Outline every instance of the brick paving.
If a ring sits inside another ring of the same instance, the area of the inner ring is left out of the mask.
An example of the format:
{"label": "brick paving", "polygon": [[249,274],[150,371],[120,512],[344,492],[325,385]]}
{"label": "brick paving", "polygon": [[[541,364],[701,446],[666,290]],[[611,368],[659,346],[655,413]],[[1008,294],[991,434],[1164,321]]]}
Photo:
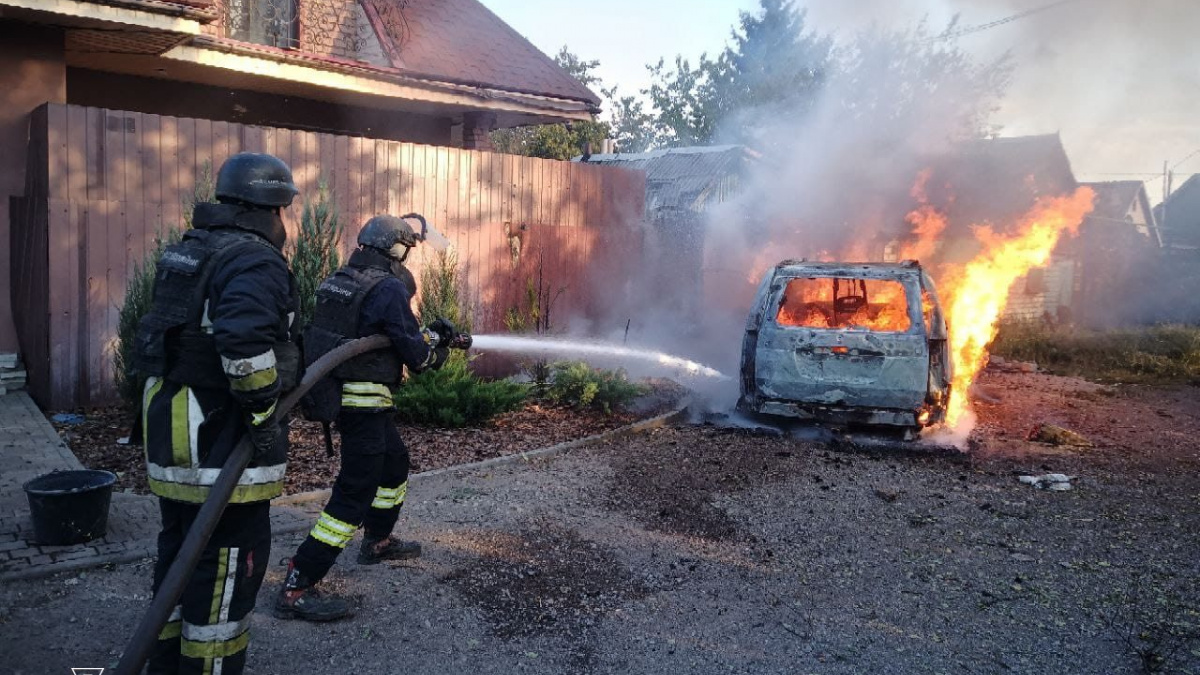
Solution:
{"label": "brick paving", "polygon": [[[154,556],[159,522],[157,499],[150,496],[119,492],[112,495],[106,536],[81,544],[69,546],[39,546],[36,542],[23,485],[33,478],[52,471],[84,468],[24,391],[0,396],[0,582],[44,576],[59,572],[134,561]],[[272,508],[272,528],[279,534],[307,530],[313,519],[301,509],[289,507]]]}

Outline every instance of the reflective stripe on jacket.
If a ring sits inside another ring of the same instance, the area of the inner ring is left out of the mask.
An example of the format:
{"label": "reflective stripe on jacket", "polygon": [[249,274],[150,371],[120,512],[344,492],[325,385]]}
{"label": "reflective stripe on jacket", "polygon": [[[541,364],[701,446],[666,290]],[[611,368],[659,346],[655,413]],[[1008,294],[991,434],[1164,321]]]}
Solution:
{"label": "reflective stripe on jacket", "polygon": [[[152,492],[161,497],[183,502],[203,503],[219,474],[224,462],[248,431],[242,412],[228,391],[193,388],[153,376],[147,382],[143,400],[143,423],[148,482]],[[254,464],[242,472],[230,503],[252,503],[271,499],[282,493],[286,465],[286,444],[272,463]]]}

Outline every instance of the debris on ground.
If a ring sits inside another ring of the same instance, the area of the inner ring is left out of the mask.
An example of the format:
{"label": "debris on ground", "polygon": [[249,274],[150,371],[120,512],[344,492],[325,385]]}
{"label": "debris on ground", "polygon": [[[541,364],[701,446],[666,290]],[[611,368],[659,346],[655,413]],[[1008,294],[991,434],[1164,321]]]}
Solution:
{"label": "debris on ground", "polygon": [[1059,426],[1043,423],[1039,423],[1034,426],[1027,435],[1027,440],[1057,446],[1093,447],[1092,443],[1081,435],[1075,432]]}
{"label": "debris on ground", "polygon": [[1028,475],[1022,475],[1018,476],[1019,482],[1034,487],[1051,491],[1069,491],[1072,487],[1070,482],[1073,478],[1065,474],[1057,473],[1051,473],[1038,476]]}

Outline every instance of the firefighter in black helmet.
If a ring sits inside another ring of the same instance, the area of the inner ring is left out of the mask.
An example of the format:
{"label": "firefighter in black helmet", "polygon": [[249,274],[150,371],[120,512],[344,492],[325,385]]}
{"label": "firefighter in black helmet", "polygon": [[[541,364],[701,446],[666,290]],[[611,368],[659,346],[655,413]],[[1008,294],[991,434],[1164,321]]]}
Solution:
{"label": "firefighter in black helmet", "polygon": [[299,353],[292,338],[297,301],[294,283],[281,251],[287,239],[280,213],[298,194],[288,165],[272,155],[243,153],[230,157],[218,171],[215,192],[218,203],[196,204],[192,224],[179,243],[168,246],[158,262],[151,309],[140,323],[135,344],[135,367],[148,377],[143,399],[144,439],[149,487],[159,498],[162,521],[154,579],[156,592],[228,456],[247,434],[255,447],[253,459],[243,474],[149,661],[148,674],[243,672],[250,616],[270,555],[269,500],[282,491],[287,451],[285,423],[273,413],[280,393],[294,386],[299,367]]}
{"label": "firefighter in black helmet", "polygon": [[[321,594],[317,587],[361,525],[365,531],[356,562],[365,565],[420,556],[420,544],[391,537],[407,492],[409,453],[398,432],[393,417],[392,388],[400,383],[404,366],[414,371],[440,368],[448,358],[448,349],[469,347],[469,337],[458,333],[448,321],[438,320],[423,331],[410,307],[416,284],[404,263],[413,247],[430,237],[423,217],[413,215],[400,218],[381,214],[370,219],[357,236],[359,247],[346,264],[319,286],[313,323],[305,329],[306,359],[309,363],[347,339],[386,334],[394,348],[366,354],[340,366],[333,374],[341,386],[333,412],[341,438],[341,465],[329,502],[291,561],[275,605],[279,617],[323,621],[349,616],[353,608],[345,598]],[[421,229],[418,233],[408,221],[418,222]]]}

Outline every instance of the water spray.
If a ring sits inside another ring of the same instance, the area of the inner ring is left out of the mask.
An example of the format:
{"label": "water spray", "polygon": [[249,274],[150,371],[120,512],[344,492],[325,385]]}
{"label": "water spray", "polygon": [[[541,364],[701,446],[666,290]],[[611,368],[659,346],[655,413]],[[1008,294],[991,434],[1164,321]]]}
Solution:
{"label": "water spray", "polygon": [[703,364],[659,351],[634,348],[597,341],[571,340],[552,338],[499,335],[473,335],[473,347],[482,350],[531,354],[551,354],[565,357],[627,359],[648,363],[688,375],[727,380],[728,376]]}

